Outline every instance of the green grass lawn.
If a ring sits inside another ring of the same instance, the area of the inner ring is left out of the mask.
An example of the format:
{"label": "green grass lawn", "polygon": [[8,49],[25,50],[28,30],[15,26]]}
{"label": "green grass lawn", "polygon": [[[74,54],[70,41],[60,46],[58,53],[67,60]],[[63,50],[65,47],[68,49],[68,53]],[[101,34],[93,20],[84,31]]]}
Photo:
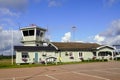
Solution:
{"label": "green grass lawn", "polygon": [[41,64],[26,64],[18,65],[14,62],[16,61],[14,60],[13,66],[12,63],[11,59],[3,59],[1,60],[0,61],[0,69],[7,68],[19,68],[32,67],[45,66]]}
{"label": "green grass lawn", "polygon": [[[11,59],[0,59],[0,69],[7,68],[22,68],[31,67],[35,67],[46,66],[45,64],[26,64],[18,65],[15,63],[15,59],[14,61],[14,64],[12,65],[11,61],[12,63]],[[67,62],[57,63],[57,65],[62,65],[71,64],[81,64],[85,63],[98,62],[107,62],[105,61],[101,61],[103,60],[99,61],[99,60],[89,61],[85,60],[87,61],[79,62]],[[51,64],[47,64],[47,66],[57,66],[56,65],[55,63],[49,63]]]}

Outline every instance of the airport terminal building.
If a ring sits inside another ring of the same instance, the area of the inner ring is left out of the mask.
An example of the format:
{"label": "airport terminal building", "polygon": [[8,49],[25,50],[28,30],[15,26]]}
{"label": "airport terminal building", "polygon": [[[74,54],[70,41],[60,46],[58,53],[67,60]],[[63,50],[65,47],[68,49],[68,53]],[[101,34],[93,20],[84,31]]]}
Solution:
{"label": "airport terminal building", "polygon": [[45,39],[45,35],[46,29],[41,28],[35,25],[31,25],[33,26],[30,26],[23,28],[20,29],[22,34],[22,38],[21,43],[24,45],[22,46],[14,46],[14,48],[16,55],[16,62],[17,64],[26,63],[35,63],[48,62],[52,61],[61,62],[74,62],[72,61],[78,62],[83,60],[94,59],[113,59],[114,55],[114,48],[111,46],[102,45],[95,43],[88,43],[72,42],[50,42],[46,40]]}

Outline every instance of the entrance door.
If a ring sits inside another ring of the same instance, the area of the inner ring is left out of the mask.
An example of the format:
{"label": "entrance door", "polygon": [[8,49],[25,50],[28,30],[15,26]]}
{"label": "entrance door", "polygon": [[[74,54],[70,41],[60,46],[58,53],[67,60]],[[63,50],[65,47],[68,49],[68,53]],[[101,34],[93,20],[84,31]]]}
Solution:
{"label": "entrance door", "polygon": [[38,63],[38,53],[35,53],[35,63]]}

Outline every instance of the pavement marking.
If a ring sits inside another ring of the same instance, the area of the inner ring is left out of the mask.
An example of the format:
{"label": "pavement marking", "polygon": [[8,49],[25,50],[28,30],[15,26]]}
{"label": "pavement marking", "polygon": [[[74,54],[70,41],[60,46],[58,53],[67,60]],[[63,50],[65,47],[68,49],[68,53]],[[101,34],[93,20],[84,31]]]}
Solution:
{"label": "pavement marking", "polygon": [[[48,76],[53,75],[66,73],[71,73],[69,72],[62,72],[58,73],[48,74],[43,74],[34,76],[35,77],[38,76],[43,76],[50,75]],[[29,75],[31,76],[24,76],[18,77],[14,77],[15,79],[24,78],[28,78],[33,76],[33,75]],[[13,79],[13,77],[9,77],[11,78],[0,78],[0,80],[4,80]]]}
{"label": "pavement marking", "polygon": [[49,75],[44,75],[54,80],[60,80],[54,77]]}
{"label": "pavement marking", "polygon": [[[26,76],[16,77],[12,78],[14,77],[8,78],[0,78],[0,80],[4,80],[13,79],[11,80],[22,78],[28,78],[33,76],[31,74],[30,76]],[[38,75],[41,76],[46,76],[44,75]]]}
{"label": "pavement marking", "polygon": [[47,74],[50,75],[54,75],[66,73],[72,73],[69,71],[65,72],[61,72],[59,73]]}
{"label": "pavement marking", "polygon": [[109,68],[105,69],[95,69],[98,70],[109,70],[120,69],[120,68]]}
{"label": "pavement marking", "polygon": [[[115,69],[120,69],[120,68],[107,68],[107,69],[91,69],[91,70],[79,70],[79,71],[101,71],[102,72],[103,70],[115,70]],[[120,74],[120,73],[116,73],[116,74]],[[109,73],[110,71],[108,71]],[[78,70],[77,70],[78,71]],[[102,71],[101,70],[102,70]],[[106,71],[107,72],[107,71]]]}
{"label": "pavement marking", "polygon": [[120,74],[120,73],[107,71],[95,70],[93,71],[95,71],[107,73],[112,74]]}
{"label": "pavement marking", "polygon": [[98,76],[86,74],[85,73],[81,73],[73,71],[72,72],[72,73],[82,75],[88,76],[100,79],[106,80],[110,80],[110,79]]}
{"label": "pavement marking", "polygon": [[11,78],[0,78],[0,80],[10,80],[8,79],[12,80],[11,79],[13,80],[12,76]]}
{"label": "pavement marking", "polygon": [[[97,76],[87,74],[83,73],[81,73],[73,71],[66,71],[64,72],[56,73],[50,74],[46,74],[42,75],[44,74],[40,75],[35,75],[38,76],[45,76],[55,79],[53,80],[58,80],[58,79],[51,76],[52,75],[54,75],[66,73],[71,73],[71,72],[76,74],[89,76],[92,77],[94,77],[106,80],[111,80],[109,79]],[[108,71],[100,71],[103,70],[109,70],[120,69],[120,68],[108,68],[106,69],[100,69],[86,70],[79,70],[82,71],[96,71],[108,73],[112,74],[120,74],[120,73],[118,73],[114,72],[114,73],[112,71],[112,73]],[[24,76],[18,77],[14,77],[15,79],[24,78],[28,78],[34,75],[29,75],[31,76]],[[12,76],[11,78],[0,78],[0,80],[4,80],[13,79],[14,80]]]}

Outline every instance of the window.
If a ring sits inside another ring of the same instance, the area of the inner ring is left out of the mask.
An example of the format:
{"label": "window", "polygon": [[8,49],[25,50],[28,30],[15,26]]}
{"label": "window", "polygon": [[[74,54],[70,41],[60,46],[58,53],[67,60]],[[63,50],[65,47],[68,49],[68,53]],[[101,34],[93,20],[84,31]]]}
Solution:
{"label": "window", "polygon": [[34,30],[25,30],[27,31],[23,31],[23,35],[26,36],[33,36],[34,34]]}
{"label": "window", "polygon": [[73,53],[71,52],[68,54],[71,56],[73,56]]}
{"label": "window", "polygon": [[69,54],[70,55],[70,59],[74,59],[73,54],[71,51]]}
{"label": "window", "polygon": [[40,35],[40,37],[43,37],[43,32],[41,32]]}
{"label": "window", "polygon": [[40,30],[37,30],[36,33],[37,36],[41,35],[40,34]]}
{"label": "window", "polygon": [[96,56],[96,52],[93,52],[93,55]]}
{"label": "window", "polygon": [[28,31],[23,31],[23,35],[25,36],[28,36]]}
{"label": "window", "polygon": [[82,57],[82,52],[79,52],[79,57]]}
{"label": "window", "polygon": [[47,56],[47,53],[43,53],[42,56],[45,57]]}
{"label": "window", "polygon": [[28,52],[22,52],[22,58],[29,58]]}
{"label": "window", "polygon": [[29,35],[32,36],[34,35],[34,30],[29,30]]}
{"label": "window", "polygon": [[112,53],[108,51],[101,51],[103,52],[99,52],[98,55],[99,56],[106,56],[110,55],[111,57]]}
{"label": "window", "polygon": [[68,56],[68,54],[69,53],[65,52],[65,56]]}
{"label": "window", "polygon": [[39,44],[36,44],[36,46],[39,46]]}

